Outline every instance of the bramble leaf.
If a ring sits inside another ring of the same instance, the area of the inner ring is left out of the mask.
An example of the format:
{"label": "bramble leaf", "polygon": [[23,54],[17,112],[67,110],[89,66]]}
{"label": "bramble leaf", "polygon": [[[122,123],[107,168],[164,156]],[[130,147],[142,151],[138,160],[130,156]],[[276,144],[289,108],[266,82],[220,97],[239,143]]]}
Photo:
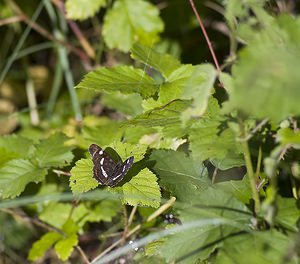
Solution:
{"label": "bramble leaf", "polygon": [[62,238],[62,235],[56,232],[49,232],[44,235],[37,241],[34,243],[30,250],[29,254],[28,259],[34,261],[43,256],[46,251],[53,245]]}
{"label": "bramble leaf", "polygon": [[142,70],[138,69],[128,66],[118,66],[113,68],[107,68],[103,67],[88,73],[80,83],[75,87],[78,88],[92,89],[99,92],[103,91],[108,93],[119,92],[123,94],[131,94],[135,93],[140,94],[143,98],[147,98],[157,92],[159,85]]}
{"label": "bramble leaf", "polygon": [[67,237],[60,240],[56,243],[54,248],[58,256],[61,260],[66,261],[69,257],[73,251],[74,247],[78,244],[78,238],[77,234],[71,234],[67,236]]}
{"label": "bramble leaf", "polygon": [[180,62],[175,58],[168,54],[162,54],[148,47],[141,44],[134,44],[132,49],[131,50],[131,57],[134,59],[138,60],[160,72],[167,80],[171,73],[181,66]]}
{"label": "bramble leaf", "polygon": [[86,192],[97,187],[99,185],[97,181],[91,176],[93,176],[92,172],[93,166],[92,160],[90,159],[82,159],[78,161],[77,161],[75,166],[71,169],[70,174],[71,172],[70,183],[70,187],[73,193],[76,194]]}
{"label": "bramble leaf", "polygon": [[36,145],[36,149],[33,154],[34,158],[37,160],[40,167],[62,167],[68,165],[72,160],[74,156],[73,155],[70,149],[70,147],[64,145],[65,141],[68,139],[65,135],[58,133],[52,135],[48,138],[43,140],[38,144]]}
{"label": "bramble leaf", "polygon": [[206,168],[200,163],[195,161],[187,156],[181,152],[158,150],[152,153],[150,157],[150,163],[154,163],[153,169],[159,178],[159,182],[162,187],[169,191],[175,196],[177,197],[179,201],[191,202],[191,198],[196,194],[194,193],[200,192],[208,187],[210,183],[208,177]]}
{"label": "bramble leaf", "polygon": [[66,9],[67,17],[70,19],[79,20],[83,20],[88,18],[94,16],[96,12],[98,12],[100,8],[106,5],[106,0],[95,0],[91,1],[81,0],[67,0],[66,3]]}
{"label": "bramble leaf", "polygon": [[139,205],[146,206],[150,206],[156,208],[160,205],[160,199],[161,197],[160,188],[157,182],[157,177],[148,169],[146,168],[142,170],[128,182],[121,186],[122,187],[109,188],[110,192],[121,194],[121,200],[124,204],[128,204],[134,206]]}
{"label": "bramble leaf", "polygon": [[222,129],[222,125],[226,124],[224,117],[220,115],[220,111],[218,103],[215,99],[211,99],[208,106],[208,110],[202,118],[194,122],[189,136],[190,140],[190,148],[192,151],[192,155],[194,159],[198,159],[202,161],[209,159],[213,160],[215,165],[222,164],[223,159],[230,160],[230,163],[226,164],[226,167],[223,163],[223,169],[224,167],[228,168],[230,164],[232,167],[237,166],[241,166],[243,163],[240,144],[236,140],[236,136],[234,132],[230,129],[226,127]]}
{"label": "bramble leaf", "polygon": [[25,188],[28,183],[33,182],[37,183],[43,180],[47,173],[45,169],[38,168],[29,161],[24,159],[14,159],[5,163],[0,169],[0,196],[3,198],[13,198],[19,195],[23,192]]}
{"label": "bramble leaf", "polygon": [[159,12],[156,6],[155,6],[150,3],[143,0],[117,0],[114,4],[111,10],[107,12],[104,19],[103,32],[103,36],[106,43],[109,48],[116,48],[125,52],[129,50],[135,41],[138,41],[147,45],[153,45],[158,39],[158,35],[163,29],[163,23],[159,16]]}

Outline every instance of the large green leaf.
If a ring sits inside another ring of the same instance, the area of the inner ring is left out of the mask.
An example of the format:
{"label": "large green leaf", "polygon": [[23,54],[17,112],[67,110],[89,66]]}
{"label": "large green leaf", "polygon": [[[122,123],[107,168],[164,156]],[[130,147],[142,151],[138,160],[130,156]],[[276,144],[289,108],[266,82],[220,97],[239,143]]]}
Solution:
{"label": "large green leaf", "polygon": [[214,83],[217,76],[217,72],[215,68],[210,64],[201,64],[203,65],[196,66],[189,79],[186,86],[184,88],[183,92],[182,99],[192,99],[193,101],[192,105],[186,110],[181,114],[184,121],[192,117],[199,117],[203,115],[206,110],[208,103],[209,98],[212,92]]}
{"label": "large green leaf", "polygon": [[66,3],[66,9],[67,17],[70,19],[75,19],[82,20],[86,19],[95,15],[95,14],[101,7],[106,5],[106,0],[94,0],[90,1],[82,0],[67,0]]}
{"label": "large green leaf", "polygon": [[181,113],[190,105],[188,101],[175,100],[170,102],[163,106],[155,108],[135,117],[132,120],[128,121],[128,125],[140,126],[143,130],[144,127],[149,128],[159,128],[166,137],[174,138],[177,137],[177,138],[182,137],[185,133],[182,127],[180,117]]}
{"label": "large green leaf", "polygon": [[48,138],[43,140],[38,144],[35,146],[36,148],[35,152],[33,153],[33,157],[37,160],[40,167],[62,167],[68,165],[72,160],[74,156],[73,155],[70,149],[70,147],[64,145],[66,140],[68,139],[65,135],[57,133],[52,135]]}
{"label": "large green leaf", "polygon": [[38,168],[29,161],[24,159],[15,159],[9,161],[3,165],[0,169],[0,196],[3,198],[13,198],[19,195],[25,188],[28,183],[33,182],[37,183],[43,180],[46,175],[47,171],[44,169]]}
{"label": "large green leaf", "polygon": [[[187,203],[175,205],[180,215],[179,217],[183,225],[188,225],[192,223],[203,222],[199,227],[193,227],[182,232],[178,232],[165,239],[163,244],[159,247],[158,251],[168,262],[172,261],[176,261],[184,263],[194,263],[198,260],[202,261],[206,260],[215,249],[221,247],[223,243],[223,239],[233,234],[237,234],[242,230],[248,230],[248,226],[250,222],[252,215],[244,204],[235,199],[232,195],[214,187],[210,187],[200,192],[194,192],[193,205],[188,205]],[[219,222],[221,219],[225,224]]]}
{"label": "large green leaf", "polygon": [[176,59],[170,55],[166,54],[163,54],[159,53],[152,49],[146,46],[139,44],[135,44],[131,50],[131,54],[132,58],[140,60],[140,61],[149,66],[157,70],[158,71],[168,80],[169,75],[174,71],[181,66],[180,62]]}
{"label": "large green leaf", "polygon": [[176,196],[179,201],[190,202],[192,197],[197,193],[207,188],[209,181],[207,175],[207,171],[203,165],[199,162],[197,162],[192,159],[188,157],[182,152],[168,151],[159,150],[153,152],[150,157],[150,164],[153,163],[154,165],[153,169],[155,173],[159,176],[159,182],[161,186],[172,193],[172,195]]}
{"label": "large green leaf", "polygon": [[107,68],[103,67],[87,74],[84,78],[76,87],[79,88],[92,89],[96,91],[103,92],[111,93],[119,91],[123,94],[128,94],[137,93],[146,98],[154,94],[158,89],[159,85],[142,70],[138,69],[128,66],[119,66],[112,68]]}
{"label": "large green leaf", "polygon": [[33,149],[33,142],[30,140],[21,136],[14,134],[13,135],[9,135],[0,137],[0,148],[1,152],[0,161],[0,166],[6,162],[12,159],[17,158],[27,158],[30,153]]}
{"label": "large green leaf", "polygon": [[239,109],[252,116],[259,118],[268,118],[277,122],[285,118],[290,115],[296,115],[300,114],[299,102],[300,92],[298,85],[300,81],[298,66],[300,58],[300,54],[298,51],[300,47],[300,18],[296,19],[284,15],[276,19],[263,30],[255,34],[253,40],[240,53],[239,61],[233,69],[233,89],[230,90],[230,101],[227,110]]}
{"label": "large green leaf", "polygon": [[155,208],[159,206],[161,197],[160,188],[157,182],[157,177],[148,169],[146,168],[142,170],[128,182],[121,187],[110,188],[109,190],[115,193],[120,193],[122,202],[133,206],[140,205],[146,206],[150,206]]}
{"label": "large green leaf", "polygon": [[29,254],[28,259],[34,261],[43,256],[46,251],[53,245],[62,238],[62,235],[56,232],[49,232],[44,235],[37,241],[35,242],[30,250]]}
{"label": "large green leaf", "polygon": [[116,0],[111,10],[107,12],[104,20],[103,35],[105,41],[109,48],[117,48],[125,52],[130,49],[135,41],[138,41],[147,45],[153,45],[158,39],[158,35],[163,29],[163,23],[159,16],[159,12],[157,8],[148,2],[143,0]]}
{"label": "large green leaf", "polygon": [[230,159],[230,164],[226,164],[227,166],[222,165],[228,169],[228,165],[235,166],[241,166],[243,163],[241,152],[241,148],[239,142],[237,142],[235,133],[231,129],[227,128],[221,129],[226,123],[225,117],[221,116],[219,107],[218,103],[215,99],[211,98],[208,106],[208,110],[202,118],[194,122],[189,136],[190,140],[190,148],[192,152],[193,157],[202,161],[209,159],[213,160],[215,165],[224,163],[223,160]]}
{"label": "large green leaf", "polygon": [[269,231],[259,232],[260,231],[255,232],[242,234],[238,236],[234,236],[224,241],[224,245],[219,251],[216,258],[215,263],[218,264],[246,263],[252,263],[267,264],[272,263],[276,264],[285,263],[292,263],[284,260],[284,256],[289,256],[285,254],[287,254],[288,246],[290,245],[291,239],[287,236],[275,230],[267,230]]}

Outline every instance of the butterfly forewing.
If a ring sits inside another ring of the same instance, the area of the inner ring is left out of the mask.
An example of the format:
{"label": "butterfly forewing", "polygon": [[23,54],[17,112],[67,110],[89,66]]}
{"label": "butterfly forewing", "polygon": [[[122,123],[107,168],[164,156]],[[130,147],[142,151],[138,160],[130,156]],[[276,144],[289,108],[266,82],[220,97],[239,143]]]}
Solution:
{"label": "butterfly forewing", "polygon": [[102,148],[95,144],[91,144],[89,148],[89,152],[92,158],[93,164],[94,164],[93,171],[93,177],[101,184],[106,184],[106,183],[111,175],[112,175],[115,168],[117,164],[114,161],[109,155],[109,154],[102,149]]}
{"label": "butterfly forewing", "polygon": [[120,163],[116,164],[116,162],[112,159],[108,153],[104,151],[101,147],[95,144],[91,144],[89,148],[89,152],[92,158],[93,164],[94,164],[93,169],[93,176],[100,184],[105,185],[112,187],[118,184],[124,177],[132,165],[133,163],[134,157],[131,157],[124,161],[124,163]]}

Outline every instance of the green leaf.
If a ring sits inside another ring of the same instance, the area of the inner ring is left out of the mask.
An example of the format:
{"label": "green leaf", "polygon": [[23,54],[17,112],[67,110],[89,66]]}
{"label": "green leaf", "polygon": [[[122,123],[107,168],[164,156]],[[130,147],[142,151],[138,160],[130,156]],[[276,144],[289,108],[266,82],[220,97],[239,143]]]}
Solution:
{"label": "green leaf", "polygon": [[199,192],[207,188],[209,184],[208,176],[207,171],[203,165],[186,156],[183,152],[167,151],[161,151],[153,151],[150,157],[150,163],[155,163],[153,169],[155,173],[159,176],[159,182],[161,186],[172,193],[172,195],[176,196],[179,201],[190,202],[192,197],[194,197],[195,193]]}
{"label": "green leaf", "polygon": [[104,94],[102,95],[101,100],[105,105],[112,109],[116,109],[118,111],[127,115],[135,116],[142,113],[143,110],[142,105],[142,99],[140,95],[138,94],[128,94],[126,95],[119,92],[118,93],[108,94]]}
{"label": "green leaf", "polygon": [[114,217],[120,212],[121,204],[119,200],[105,200],[101,201],[99,201],[96,205],[90,206],[89,206],[82,204],[75,208],[73,213],[72,215],[72,219],[77,222],[77,224],[81,227],[83,227],[85,223],[90,222],[101,222],[99,221],[111,222],[113,217]]}
{"label": "green leaf", "polygon": [[134,44],[132,49],[131,50],[131,58],[139,60],[145,64],[155,69],[161,73],[167,80],[170,75],[171,73],[181,66],[180,62],[175,58],[168,54],[163,54],[159,53],[152,49],[146,46],[139,44]]}
{"label": "green leaf", "polygon": [[44,235],[37,241],[34,243],[30,250],[29,254],[28,259],[34,261],[43,256],[46,251],[53,245],[62,238],[62,235],[56,232],[49,232]]}
{"label": "green leaf", "polygon": [[119,122],[106,119],[101,119],[101,124],[97,124],[90,126],[85,126],[82,131],[82,135],[85,140],[88,144],[85,146],[87,149],[90,144],[91,143],[95,143],[101,146],[102,147],[107,145],[114,141],[118,141],[121,139],[124,132],[124,128],[121,126],[125,123]]}
{"label": "green leaf", "polygon": [[52,135],[48,138],[43,140],[38,144],[36,145],[36,149],[34,153],[33,152],[33,157],[37,160],[40,167],[62,167],[68,165],[72,160],[74,156],[73,155],[70,149],[70,147],[64,146],[65,142],[68,138],[65,135],[58,133]]}
{"label": "green leaf", "polygon": [[0,137],[0,148],[1,152],[0,161],[0,166],[6,162],[12,159],[19,158],[27,158],[29,154],[33,149],[32,147],[33,143],[32,141],[19,135],[13,134],[14,135],[9,135]]}
{"label": "green leaf", "polygon": [[233,166],[242,166],[242,160],[241,149],[240,145],[236,140],[235,133],[231,129],[227,128],[222,129],[226,121],[224,117],[220,115],[220,111],[218,103],[215,99],[211,98],[209,104],[208,109],[204,116],[199,120],[194,122],[192,128],[190,132],[190,149],[192,150],[192,154],[195,159],[199,159],[203,161],[207,159],[213,159],[215,164],[218,164],[218,160],[221,161],[228,159],[230,159],[230,164]]}
{"label": "green leaf", "polygon": [[82,0],[67,0],[66,3],[66,9],[67,17],[70,19],[79,20],[83,20],[88,18],[94,16],[96,12],[98,12],[100,8],[106,5],[106,0],[94,0],[90,1]]}
{"label": "green leaf", "polygon": [[110,191],[114,193],[119,193],[121,196],[121,200],[124,204],[128,204],[134,206],[139,205],[146,206],[150,206],[155,208],[159,207],[161,195],[159,186],[157,182],[157,177],[148,169],[146,168],[142,170],[128,182],[121,187],[109,188]]}
{"label": "green leaf", "polygon": [[46,223],[51,225],[57,228],[62,229],[63,226],[69,217],[72,208],[72,204],[64,203],[52,202],[47,205],[47,207],[39,214],[39,219]]}
{"label": "green leaf", "polygon": [[54,248],[57,254],[61,260],[66,261],[70,256],[73,251],[74,247],[78,244],[78,237],[76,234],[72,234],[66,237],[67,238],[62,239],[56,243]]}
{"label": "green leaf", "polygon": [[193,99],[192,105],[186,110],[182,113],[182,117],[184,121],[188,120],[192,117],[198,117],[202,116],[205,112],[208,105],[208,101],[210,96],[212,92],[214,83],[217,76],[217,72],[215,68],[210,64],[201,64],[203,65],[196,66],[189,79],[185,87],[183,92],[182,99]]}
{"label": "green leaf", "polygon": [[248,233],[243,234],[229,238],[224,241],[224,246],[220,248],[215,261],[216,264],[248,263],[253,263],[266,264],[273,263],[271,264],[290,263],[284,261],[283,257],[287,252],[288,247],[292,239],[287,236],[275,230],[269,230],[263,232],[259,231]]}
{"label": "green leaf", "polygon": [[180,114],[189,106],[189,102],[179,100],[175,100],[163,106],[155,108],[144,113],[144,114],[136,116],[136,117],[126,123],[129,125],[139,126],[149,128],[159,128],[166,137],[171,137],[171,138],[175,137],[179,138],[186,134],[181,125]]}
{"label": "green leaf", "polygon": [[93,164],[91,159],[80,159],[82,160],[77,161],[75,166],[71,169],[70,174],[71,172],[70,183],[70,187],[73,193],[76,194],[86,192],[97,187],[99,185],[97,181],[91,176],[93,176],[92,174]]}
{"label": "green leaf", "polygon": [[276,223],[278,223],[289,229],[294,231],[297,232],[297,222],[300,216],[300,211],[297,205],[297,200],[293,198],[284,198],[278,195],[277,200],[277,210],[278,212],[276,216]]}
{"label": "green leaf", "polygon": [[26,186],[29,182],[33,182],[37,183],[43,180],[47,173],[46,169],[41,169],[34,166],[30,161],[22,159],[15,159],[9,161],[3,165],[0,169],[0,196],[3,198],[13,198],[19,195],[23,192]]}
{"label": "green leaf", "polygon": [[104,19],[103,32],[103,36],[106,43],[109,48],[116,48],[126,52],[132,47],[135,40],[147,45],[153,45],[158,39],[158,35],[163,29],[163,23],[159,16],[159,11],[155,6],[143,0],[117,0],[114,4],[111,10],[107,12]]}
{"label": "green leaf", "polygon": [[[180,219],[184,226],[193,223],[199,222],[199,226],[188,229],[183,232],[177,232],[170,236],[165,241],[160,247],[158,251],[168,262],[173,261],[185,263],[196,263],[197,260],[204,261],[218,248],[222,246],[224,239],[232,234],[238,233],[242,230],[248,230],[248,226],[250,222],[252,215],[244,204],[237,200],[229,193],[224,192],[215,187],[209,187],[202,191],[194,192],[193,205],[188,205],[187,203],[181,204],[177,204],[177,210],[180,214]],[[231,224],[219,224],[221,219],[226,222]]]}
{"label": "green leaf", "polygon": [[107,68],[103,67],[87,74],[84,78],[75,88],[79,88],[92,89],[99,92],[103,91],[104,92],[111,93],[119,91],[123,94],[129,94],[136,93],[140,94],[143,98],[147,98],[157,92],[159,85],[142,70],[134,68],[130,66],[119,66],[112,68]]}
{"label": "green leaf", "polygon": [[283,128],[277,131],[277,141],[278,141],[283,145],[291,144],[293,147],[299,149],[300,147],[300,132],[298,131],[293,131],[292,129],[288,128]]}
{"label": "green leaf", "polygon": [[233,68],[233,89],[230,90],[230,100],[226,111],[232,111],[232,109],[239,109],[252,116],[258,118],[268,118],[273,121],[277,122],[291,115],[300,115],[299,101],[300,93],[298,86],[300,78],[298,67],[300,56],[298,51],[300,47],[300,19],[295,19],[288,16],[284,15],[277,18],[264,29],[255,34],[253,40],[240,53],[238,64]]}

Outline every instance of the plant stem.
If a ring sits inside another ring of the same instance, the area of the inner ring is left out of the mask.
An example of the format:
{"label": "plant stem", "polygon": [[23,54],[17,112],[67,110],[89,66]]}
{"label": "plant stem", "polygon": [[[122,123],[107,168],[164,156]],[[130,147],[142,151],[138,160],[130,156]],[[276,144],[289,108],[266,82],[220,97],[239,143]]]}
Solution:
{"label": "plant stem", "polygon": [[[249,179],[250,184],[252,193],[252,197],[255,203],[255,213],[257,214],[260,210],[260,201],[258,191],[256,187],[256,179],[252,164],[250,152],[249,148],[248,141],[241,141],[241,144],[243,149],[243,153],[246,165],[247,170],[247,174]],[[242,139],[243,137],[244,139],[246,135],[244,126],[241,120],[239,120],[240,131]]]}

